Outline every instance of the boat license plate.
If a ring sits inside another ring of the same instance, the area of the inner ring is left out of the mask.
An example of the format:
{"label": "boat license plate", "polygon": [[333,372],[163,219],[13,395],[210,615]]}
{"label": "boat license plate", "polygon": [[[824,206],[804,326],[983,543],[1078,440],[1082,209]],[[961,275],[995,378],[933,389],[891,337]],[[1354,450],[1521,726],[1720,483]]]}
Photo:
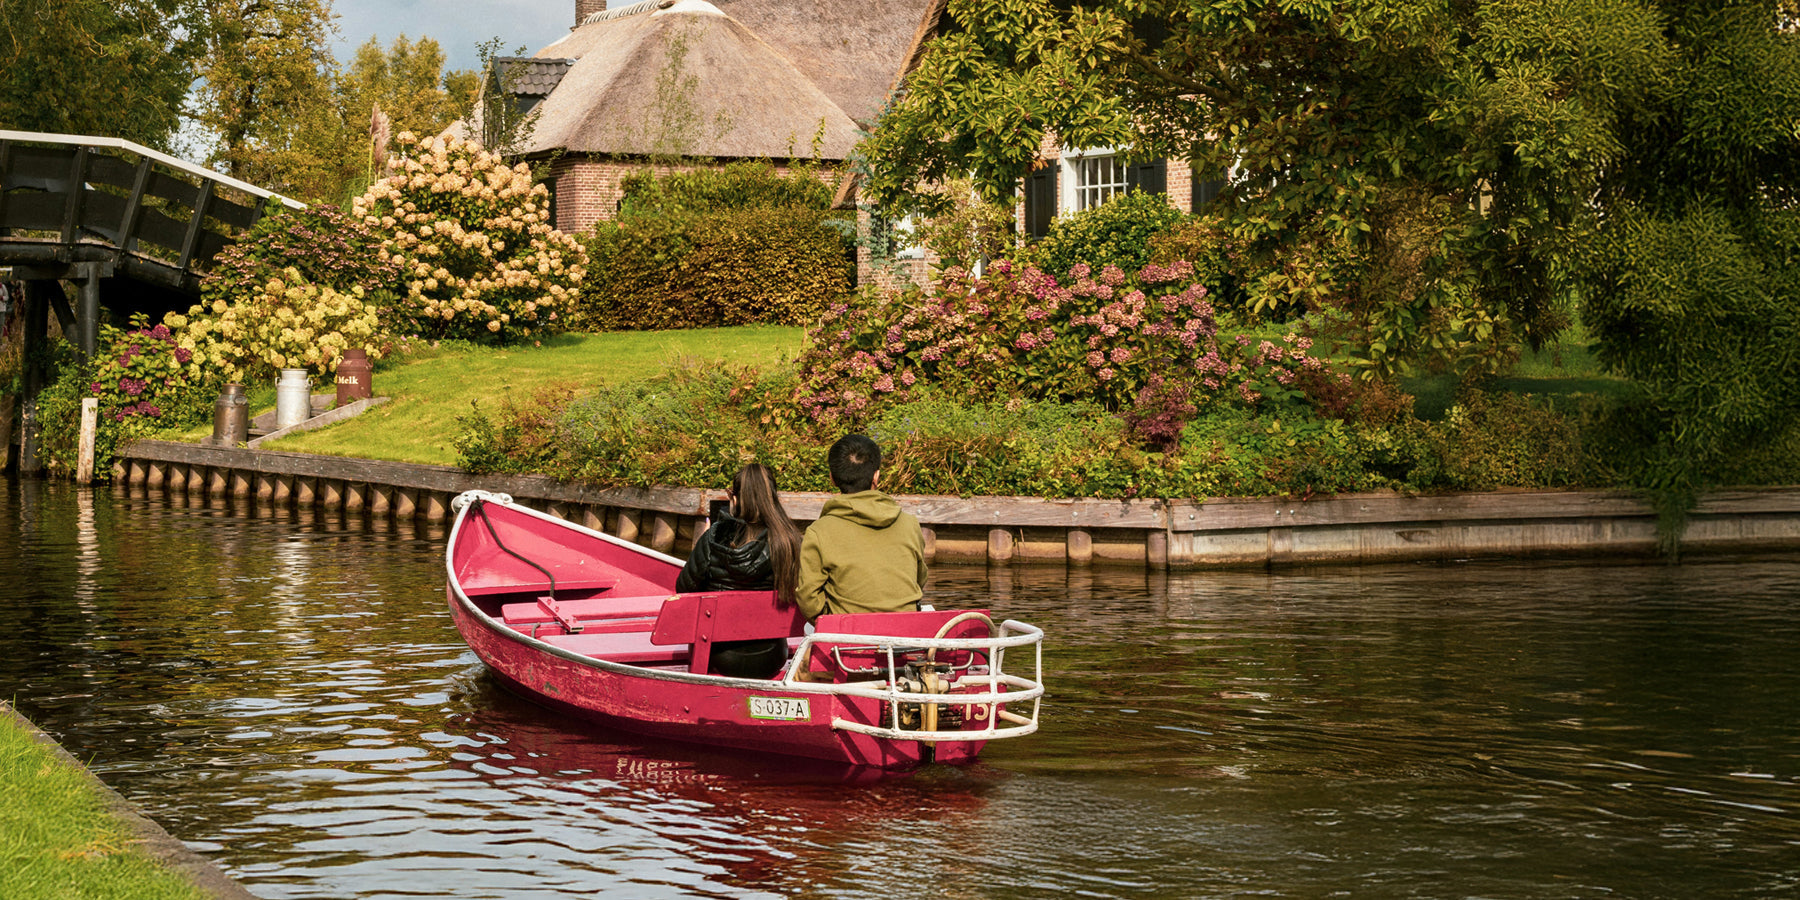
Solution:
{"label": "boat license plate", "polygon": [[748,700],[750,714],[752,718],[790,721],[810,719],[810,707],[808,698],[751,696]]}

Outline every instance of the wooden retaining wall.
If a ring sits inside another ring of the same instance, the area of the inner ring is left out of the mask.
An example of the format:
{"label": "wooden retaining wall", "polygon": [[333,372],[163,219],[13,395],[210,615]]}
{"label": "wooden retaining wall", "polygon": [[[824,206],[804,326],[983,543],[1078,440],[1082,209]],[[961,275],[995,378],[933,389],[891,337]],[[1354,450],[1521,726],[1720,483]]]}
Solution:
{"label": "wooden retaining wall", "polygon": [[[1014,497],[900,496],[899,502],[922,521],[928,560],[933,563],[1119,565],[1166,569],[1347,564],[1484,557],[1581,556],[1651,557],[1657,553],[1655,516],[1648,504],[1629,492],[1521,491],[1423,496],[1360,494],[1310,500],[1078,500]],[[518,502],[662,551],[684,556],[702,529],[710,502],[726,497],[722,488],[606,488],[536,476],[474,476],[453,468],[285,452],[146,441],[131,445],[114,471],[117,484],[192,498],[247,500],[262,505],[335,509],[371,517],[441,522],[450,517],[449,501],[465,489],[510,493]],[[1693,513],[1683,543],[1683,553],[1800,551],[1800,486],[1708,493]],[[829,493],[789,492],[782,495],[789,513],[802,524],[816,518]]]}

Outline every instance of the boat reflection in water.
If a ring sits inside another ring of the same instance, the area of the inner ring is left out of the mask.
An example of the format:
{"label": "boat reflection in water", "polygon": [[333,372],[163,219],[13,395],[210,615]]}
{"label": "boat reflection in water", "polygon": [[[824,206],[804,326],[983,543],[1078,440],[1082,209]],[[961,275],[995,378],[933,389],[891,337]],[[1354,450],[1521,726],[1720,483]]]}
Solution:
{"label": "boat reflection in water", "polygon": [[719,881],[737,888],[788,894],[798,885],[828,883],[843,878],[847,854],[914,841],[933,842],[980,828],[988,794],[1002,783],[1004,774],[978,763],[965,766],[936,765],[901,772],[651,739],[608,729],[531,705],[501,688],[483,669],[471,669],[457,678],[470,693],[457,699],[468,714],[456,729],[463,734],[449,764],[494,791],[518,795],[518,813],[494,824],[489,838],[499,863],[557,881],[563,889],[599,878],[652,878],[659,883],[688,874],[698,877],[687,889],[716,890]]}

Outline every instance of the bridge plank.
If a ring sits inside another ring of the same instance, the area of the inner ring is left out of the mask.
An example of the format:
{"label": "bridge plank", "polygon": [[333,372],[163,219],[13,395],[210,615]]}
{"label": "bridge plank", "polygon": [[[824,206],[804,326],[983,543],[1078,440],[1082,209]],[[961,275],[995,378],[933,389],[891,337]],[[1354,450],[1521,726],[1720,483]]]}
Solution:
{"label": "bridge plank", "polygon": [[103,184],[126,189],[131,188],[136,174],[136,167],[124,160],[107,154],[92,154],[89,158],[89,166],[84,180],[89,184]]}

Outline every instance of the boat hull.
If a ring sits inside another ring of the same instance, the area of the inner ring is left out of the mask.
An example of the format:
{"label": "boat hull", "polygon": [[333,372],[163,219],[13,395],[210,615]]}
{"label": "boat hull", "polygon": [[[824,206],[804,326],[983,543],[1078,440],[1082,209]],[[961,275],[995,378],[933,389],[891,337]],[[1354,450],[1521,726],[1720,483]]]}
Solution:
{"label": "boat hull", "polygon": [[961,763],[974,760],[986,742],[893,740],[834,727],[835,720],[877,723],[882,715],[878,701],[807,689],[777,681],[733,678],[645,668],[579,656],[534,639],[494,620],[450,589],[446,594],[457,628],[473,651],[508,690],[542,706],[608,727],[659,738],[885,769],[906,769],[926,762]]}

